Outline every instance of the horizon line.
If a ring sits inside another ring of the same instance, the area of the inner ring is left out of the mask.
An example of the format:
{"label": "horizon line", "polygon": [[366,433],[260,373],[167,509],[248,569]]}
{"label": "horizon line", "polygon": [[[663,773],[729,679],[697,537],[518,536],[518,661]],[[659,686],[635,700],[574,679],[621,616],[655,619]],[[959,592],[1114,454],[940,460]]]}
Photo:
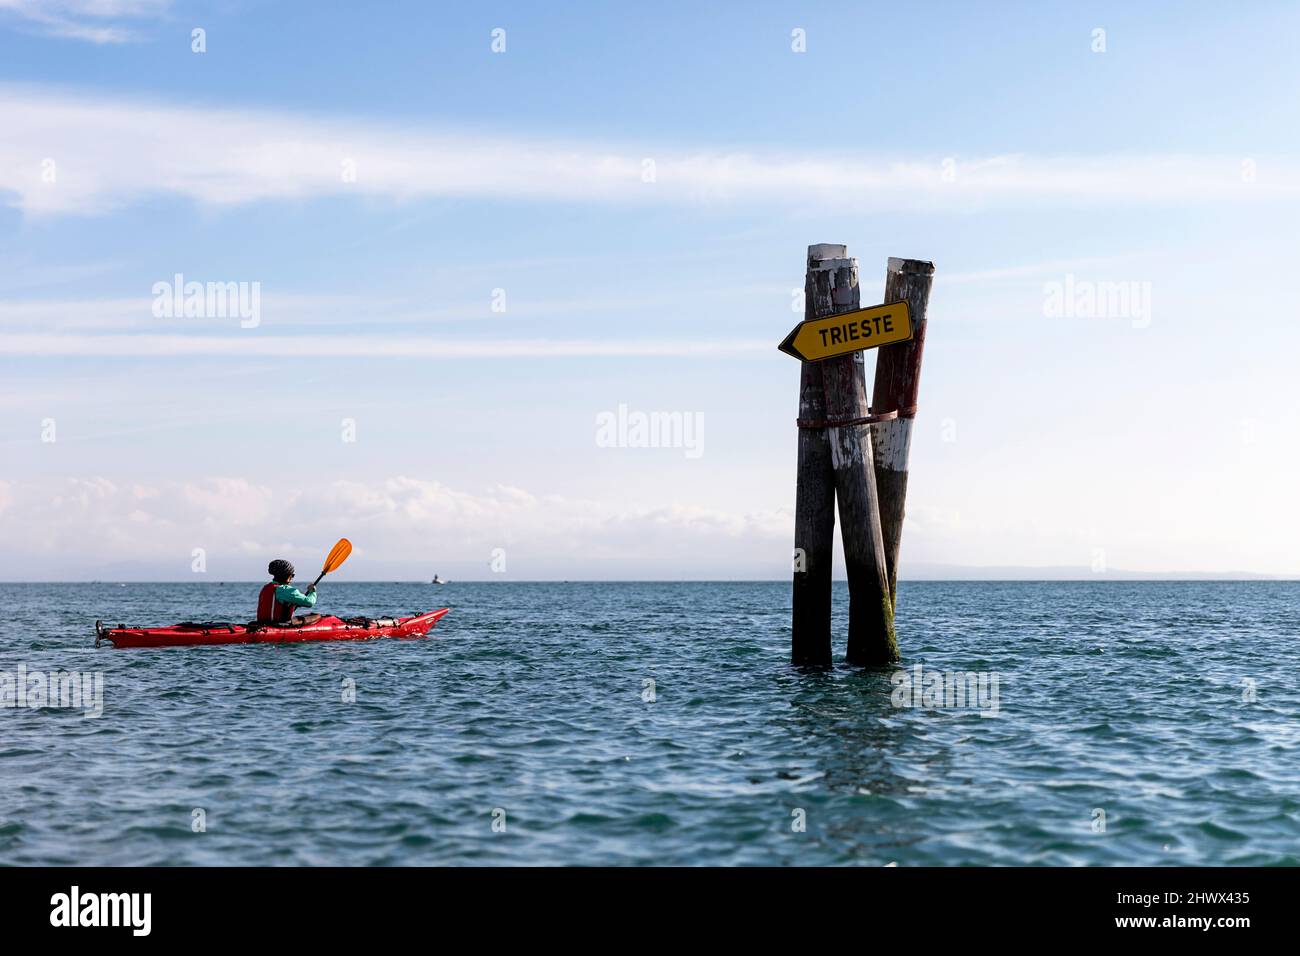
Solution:
{"label": "horizon line", "polygon": [[[911,584],[946,583],[1137,583],[1268,583],[1300,581],[1300,576],[1252,574],[1240,576],[1230,573],[1218,575],[1201,573],[1172,577],[1149,577],[1140,574],[1135,577],[1120,577],[1109,575],[1085,577],[1032,578],[1028,577],[978,578],[969,577],[951,578],[926,577],[922,578],[900,578],[898,582]],[[411,584],[428,586],[444,586],[451,584],[729,584],[756,583],[790,583],[790,579],[784,578],[712,578],[708,579],[632,578],[606,579],[579,578],[529,579],[470,578],[444,582],[440,585],[424,580],[395,580],[380,578],[331,582],[335,584]],[[218,585],[256,585],[268,583],[262,579],[206,581],[183,578],[157,579],[94,579],[30,580],[0,579],[0,585],[77,585],[96,584],[105,585],[197,583]],[[847,583],[848,578],[832,578],[832,584]]]}

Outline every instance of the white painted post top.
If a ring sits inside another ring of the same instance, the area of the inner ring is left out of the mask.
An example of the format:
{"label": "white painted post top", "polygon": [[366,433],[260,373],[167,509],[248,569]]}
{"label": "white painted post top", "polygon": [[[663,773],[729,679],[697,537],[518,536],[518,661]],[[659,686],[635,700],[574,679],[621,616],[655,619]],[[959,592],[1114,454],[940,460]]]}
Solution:
{"label": "white painted post top", "polygon": [[933,262],[921,260],[911,260],[900,257],[889,257],[887,269],[888,273],[902,273],[906,270],[909,274],[931,275],[935,272]]}
{"label": "white painted post top", "polygon": [[810,260],[819,259],[842,258],[847,257],[847,246],[843,244],[823,243],[810,245],[808,248],[808,257]]}

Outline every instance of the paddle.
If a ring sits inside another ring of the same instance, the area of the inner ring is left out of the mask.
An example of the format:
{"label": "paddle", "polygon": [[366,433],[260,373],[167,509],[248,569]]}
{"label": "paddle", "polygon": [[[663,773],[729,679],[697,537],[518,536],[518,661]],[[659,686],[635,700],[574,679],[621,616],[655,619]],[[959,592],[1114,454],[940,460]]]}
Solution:
{"label": "paddle", "polygon": [[339,540],[327,556],[321,573],[311,586],[313,589],[325,575],[335,570],[342,565],[349,556],[352,550],[352,545],[348,539],[344,538]]}

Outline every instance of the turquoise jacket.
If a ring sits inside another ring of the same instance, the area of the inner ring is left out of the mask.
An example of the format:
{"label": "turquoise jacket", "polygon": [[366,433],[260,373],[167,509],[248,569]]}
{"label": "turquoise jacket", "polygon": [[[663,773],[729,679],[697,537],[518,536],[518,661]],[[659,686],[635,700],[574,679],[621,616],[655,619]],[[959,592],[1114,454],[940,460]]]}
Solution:
{"label": "turquoise jacket", "polygon": [[299,607],[310,608],[315,606],[317,602],[317,592],[304,593],[292,584],[281,584],[276,587],[275,594],[275,600],[280,603],[294,605]]}

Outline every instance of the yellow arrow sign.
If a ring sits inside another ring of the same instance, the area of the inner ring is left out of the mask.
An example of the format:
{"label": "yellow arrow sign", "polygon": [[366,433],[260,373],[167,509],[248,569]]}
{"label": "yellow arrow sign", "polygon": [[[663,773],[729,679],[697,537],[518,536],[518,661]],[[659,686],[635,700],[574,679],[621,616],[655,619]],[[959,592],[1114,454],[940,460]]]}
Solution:
{"label": "yellow arrow sign", "polygon": [[900,301],[802,322],[796,326],[778,347],[781,351],[803,361],[818,361],[858,351],[909,340],[913,334],[907,302]]}

